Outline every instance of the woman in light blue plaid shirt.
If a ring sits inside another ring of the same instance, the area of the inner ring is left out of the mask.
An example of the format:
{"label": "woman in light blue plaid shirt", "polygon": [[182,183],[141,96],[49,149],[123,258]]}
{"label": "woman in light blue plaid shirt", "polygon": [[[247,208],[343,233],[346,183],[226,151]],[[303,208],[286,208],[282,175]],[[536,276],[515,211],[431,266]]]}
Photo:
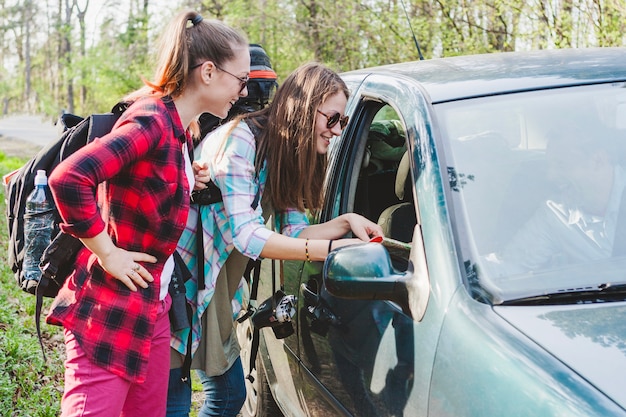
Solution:
{"label": "woman in light blue plaid shirt", "polygon": [[[192,206],[185,230],[179,242],[178,249],[193,275],[186,285],[187,298],[193,309],[191,335],[192,368],[198,369],[206,395],[199,416],[237,416],[246,397],[243,370],[233,323],[232,301],[235,296],[248,259],[266,258],[292,260],[323,261],[331,249],[370,240],[374,236],[382,236],[382,228],[358,214],[348,213],[322,224],[310,225],[306,213],[320,210],[323,200],[323,184],[326,167],[326,155],[331,138],[339,136],[349,120],[344,114],[349,92],[339,75],[319,63],[308,63],[295,70],[279,88],[271,104],[265,109],[238,117],[209,134],[197,148],[201,154],[196,156],[196,182],[213,183],[221,193],[221,201],[208,205]],[[168,402],[168,416],[188,416],[191,402],[191,387],[180,381],[180,369],[187,349],[189,328],[173,334],[172,369]],[[202,224],[204,287],[198,285],[197,234],[198,214]],[[274,213],[279,234],[266,227],[264,217]],[[350,232],[357,238],[341,238]]]}

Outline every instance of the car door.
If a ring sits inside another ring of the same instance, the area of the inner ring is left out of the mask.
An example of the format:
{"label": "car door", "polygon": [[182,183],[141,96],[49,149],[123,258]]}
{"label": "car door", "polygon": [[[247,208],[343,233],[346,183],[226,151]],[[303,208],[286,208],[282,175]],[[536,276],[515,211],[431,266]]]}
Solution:
{"label": "car door", "polygon": [[[305,264],[300,280],[299,351],[303,381],[308,389],[302,389],[303,401],[313,416],[339,415],[372,416],[426,414],[428,385],[436,343],[436,336],[443,317],[436,314],[422,325],[391,301],[353,300],[331,296],[323,284],[321,263]],[[416,152],[431,153],[426,108],[417,88],[407,90],[404,81],[381,76],[370,76],[353,95],[349,104],[351,123],[332,153],[325,206],[319,220],[324,221],[346,212],[357,212],[382,225],[386,236],[406,244],[390,254],[396,272],[406,271],[410,262],[417,263],[410,254],[418,216],[413,165]],[[416,356],[416,328],[426,337],[418,342],[424,351]],[[416,375],[419,375],[420,392],[415,389]],[[418,247],[424,247],[417,227]],[[419,136],[428,140],[426,146],[418,142]],[[420,369],[416,370],[416,357],[421,362]],[[424,290],[428,299],[428,282]]]}
{"label": "car door", "polygon": [[[445,312],[445,306],[461,281],[448,219],[442,202],[443,178],[438,167],[427,100],[421,95],[419,84],[408,78],[375,74],[367,75],[357,74],[347,79],[353,87],[347,110],[351,120],[340,139],[332,145],[325,187],[325,206],[316,221],[326,221],[346,212],[360,213],[374,221],[384,223],[395,243],[388,248],[396,272],[405,271],[416,292],[409,294],[409,301],[415,311],[409,315],[405,306],[388,301],[354,300],[332,296],[327,290],[322,278],[324,264],[320,262],[276,262],[273,272],[274,282],[280,282],[280,264],[285,292],[298,295],[297,315],[294,320],[295,335],[278,341],[264,328],[264,338],[271,363],[268,373],[269,384],[282,388],[287,387],[286,391],[272,390],[277,401],[288,415],[335,416],[427,415],[429,385],[438,337]],[[429,290],[430,271],[426,270],[426,256],[435,260],[433,268],[442,279],[434,293]],[[397,172],[404,172],[400,179],[404,185],[401,199],[396,192]]]}
{"label": "car door", "polygon": [[[320,264],[305,265],[300,284],[299,355],[303,368],[303,379],[317,389],[303,391],[305,401],[311,404],[320,403],[308,409],[328,409],[329,403],[333,409],[329,415],[337,412],[362,416],[384,415],[383,411],[391,404],[402,409],[407,400],[413,373],[412,320],[400,311],[399,307],[385,301],[367,301],[342,299],[331,296],[324,288]],[[354,211],[376,222],[388,207],[405,207],[415,223],[415,213],[411,192],[406,195],[407,199],[400,200],[395,194],[395,184],[399,164],[407,149],[404,126],[393,108],[379,101],[360,101],[353,114],[354,126],[347,131],[338,147],[331,175],[336,185],[328,188],[337,192],[327,198],[327,210],[332,206],[346,206],[341,212]],[[400,336],[394,346],[380,347],[385,330]],[[386,353],[385,358],[395,363],[375,370],[376,355],[383,349]],[[405,224],[405,242],[411,241],[412,224]],[[406,270],[406,260],[398,259],[397,263],[403,263]]]}

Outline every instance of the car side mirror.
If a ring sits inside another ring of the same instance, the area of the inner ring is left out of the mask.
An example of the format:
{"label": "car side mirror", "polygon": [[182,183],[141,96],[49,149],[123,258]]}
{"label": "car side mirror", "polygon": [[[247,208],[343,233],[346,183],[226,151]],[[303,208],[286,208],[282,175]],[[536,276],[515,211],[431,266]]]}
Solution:
{"label": "car side mirror", "polygon": [[[331,252],[324,263],[323,277],[326,288],[330,294],[340,298],[366,300],[386,300],[394,302],[402,308],[403,312],[417,320],[421,320],[425,306],[418,306],[420,295],[417,290],[417,284],[411,262],[407,271],[402,273],[397,272],[393,269],[391,259],[387,250],[381,243],[364,243],[342,247]],[[420,298],[428,297],[428,294],[422,294]]]}

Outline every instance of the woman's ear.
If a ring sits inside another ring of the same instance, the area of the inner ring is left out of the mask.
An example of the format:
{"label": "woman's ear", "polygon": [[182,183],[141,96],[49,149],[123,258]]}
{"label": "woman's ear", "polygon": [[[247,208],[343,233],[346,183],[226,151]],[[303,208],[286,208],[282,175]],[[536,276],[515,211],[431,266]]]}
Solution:
{"label": "woman's ear", "polygon": [[202,65],[200,69],[201,78],[204,83],[209,84],[214,76],[215,72],[216,72],[216,68],[215,64],[211,61],[205,61]]}

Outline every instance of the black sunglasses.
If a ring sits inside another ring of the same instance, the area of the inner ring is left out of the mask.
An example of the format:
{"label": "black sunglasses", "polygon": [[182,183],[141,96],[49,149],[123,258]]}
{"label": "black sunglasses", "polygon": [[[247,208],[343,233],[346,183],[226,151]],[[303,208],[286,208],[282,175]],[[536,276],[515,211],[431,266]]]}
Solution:
{"label": "black sunglasses", "polygon": [[[226,70],[215,65],[216,69],[217,69],[226,73],[232,76],[240,81],[241,85],[239,92],[240,94],[246,88],[249,81],[249,74],[245,77],[240,77]],[[190,71],[201,66],[205,61],[204,62],[194,65],[190,67]]]}
{"label": "black sunglasses", "polygon": [[339,122],[341,129],[344,129],[348,122],[349,118],[349,116],[343,116],[343,117],[337,112],[330,116],[326,114],[318,109],[317,112],[321,114],[327,118],[327,128],[330,128],[329,129],[333,127]]}

